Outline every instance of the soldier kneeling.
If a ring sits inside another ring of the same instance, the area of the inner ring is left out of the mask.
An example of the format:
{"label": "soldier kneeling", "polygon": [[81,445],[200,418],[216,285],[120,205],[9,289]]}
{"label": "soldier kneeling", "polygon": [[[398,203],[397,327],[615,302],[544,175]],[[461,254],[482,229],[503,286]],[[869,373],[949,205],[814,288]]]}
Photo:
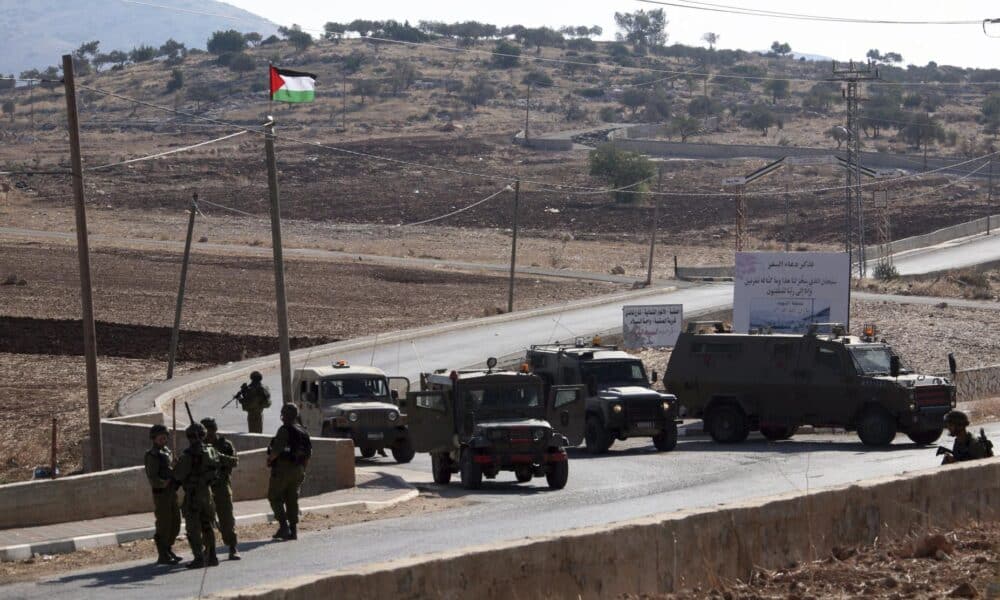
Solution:
{"label": "soldier kneeling", "polygon": [[949,464],[971,460],[986,458],[993,456],[992,443],[985,437],[985,433],[982,429],[978,438],[974,437],[967,429],[971,423],[968,417],[963,411],[953,410],[944,416],[944,421],[950,435],[955,438],[951,451],[943,447],[939,448],[938,454],[944,454],[942,464]]}

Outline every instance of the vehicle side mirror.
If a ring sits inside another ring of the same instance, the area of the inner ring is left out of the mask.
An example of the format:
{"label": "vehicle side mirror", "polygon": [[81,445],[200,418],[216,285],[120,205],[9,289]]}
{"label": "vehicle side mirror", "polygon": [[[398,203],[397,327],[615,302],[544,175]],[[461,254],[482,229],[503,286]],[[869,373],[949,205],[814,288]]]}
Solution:
{"label": "vehicle side mirror", "polygon": [[952,376],[955,376],[957,372],[957,363],[955,357],[953,353],[949,353],[948,358],[949,370]]}
{"label": "vehicle side mirror", "polygon": [[898,378],[901,370],[901,362],[899,356],[893,355],[890,359],[890,373],[893,378]]}
{"label": "vehicle side mirror", "polygon": [[653,384],[657,383],[659,379],[659,375],[657,371],[655,369],[653,372],[652,370],[651,380]]}

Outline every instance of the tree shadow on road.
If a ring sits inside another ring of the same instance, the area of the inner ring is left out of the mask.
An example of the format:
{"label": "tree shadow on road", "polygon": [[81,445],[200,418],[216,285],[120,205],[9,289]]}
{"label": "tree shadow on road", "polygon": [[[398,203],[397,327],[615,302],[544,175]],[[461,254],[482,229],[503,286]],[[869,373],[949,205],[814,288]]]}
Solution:
{"label": "tree shadow on road", "polygon": [[732,444],[721,444],[708,439],[681,441],[675,451],[686,452],[730,452],[792,454],[837,451],[857,454],[882,453],[922,449],[932,453],[937,446],[931,445],[920,445],[908,441],[904,443],[900,442],[884,447],[867,446],[855,438],[853,441],[789,439],[777,442],[752,438],[744,442]]}

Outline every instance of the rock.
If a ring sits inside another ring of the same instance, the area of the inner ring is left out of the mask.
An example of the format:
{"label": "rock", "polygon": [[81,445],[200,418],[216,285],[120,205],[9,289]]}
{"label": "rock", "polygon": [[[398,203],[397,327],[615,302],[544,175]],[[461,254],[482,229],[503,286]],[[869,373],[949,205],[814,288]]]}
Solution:
{"label": "rock", "polygon": [[12,275],[7,276],[0,285],[16,285],[18,281],[17,275]]}
{"label": "rock", "polygon": [[952,590],[948,597],[959,598],[975,598],[979,597],[978,591],[976,589],[971,583],[965,582]]}
{"label": "rock", "polygon": [[611,274],[618,275],[624,275],[625,273],[625,269],[621,265],[617,265],[611,269]]}
{"label": "rock", "polygon": [[885,588],[892,589],[898,587],[899,583],[893,576],[888,576],[883,579],[883,584]]}
{"label": "rock", "polygon": [[935,305],[935,307],[939,309],[943,309],[948,307],[948,303],[946,302],[941,302]]}
{"label": "rock", "polygon": [[950,561],[950,555],[942,550],[938,550],[934,556],[935,560],[942,562]]}
{"label": "rock", "polygon": [[835,547],[832,551],[833,557],[840,561],[844,561],[852,557],[856,554],[856,550],[852,548]]}
{"label": "rock", "polygon": [[946,554],[954,552],[954,545],[943,535],[939,534],[927,535],[914,546],[913,557],[918,558],[928,558],[932,557],[937,558],[938,551]]}

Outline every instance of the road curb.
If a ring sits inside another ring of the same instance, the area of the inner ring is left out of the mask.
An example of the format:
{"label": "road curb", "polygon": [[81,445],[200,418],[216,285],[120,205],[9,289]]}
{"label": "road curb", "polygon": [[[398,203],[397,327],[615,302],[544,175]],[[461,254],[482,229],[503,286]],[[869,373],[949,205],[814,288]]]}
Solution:
{"label": "road curb", "polygon": [[[82,550],[122,544],[145,539],[152,539],[155,532],[154,526],[115,532],[96,534],[25,544],[0,547],[0,562],[9,562],[29,559],[36,555],[67,554]],[[365,500],[336,503],[302,508],[301,514],[319,513],[362,508],[369,512],[378,512],[415,499],[420,495],[419,490],[406,483],[409,489],[395,498],[383,501]],[[266,512],[238,516],[235,520],[237,525],[250,525],[276,522],[272,512]]]}

